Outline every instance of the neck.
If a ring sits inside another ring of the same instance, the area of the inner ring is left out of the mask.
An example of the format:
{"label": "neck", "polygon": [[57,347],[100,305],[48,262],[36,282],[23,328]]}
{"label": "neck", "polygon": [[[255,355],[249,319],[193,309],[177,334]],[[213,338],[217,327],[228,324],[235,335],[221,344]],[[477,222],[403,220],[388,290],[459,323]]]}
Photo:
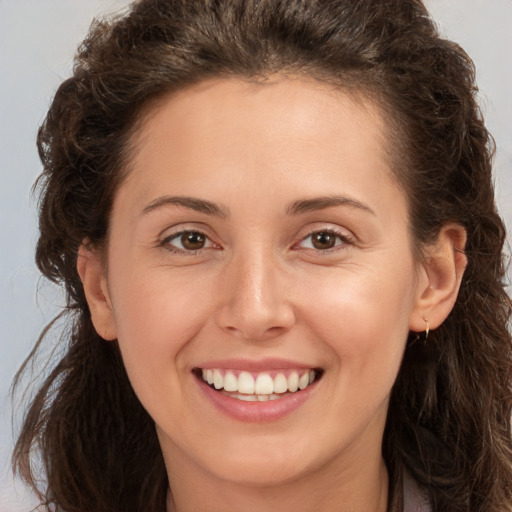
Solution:
{"label": "neck", "polygon": [[366,512],[370,510],[377,512],[387,511],[388,493],[388,474],[383,460],[380,456],[376,461],[364,461],[364,471],[354,472],[351,467],[342,467],[333,460],[333,467],[311,472],[291,482],[258,486],[219,481],[206,471],[198,472],[196,467],[192,473],[182,466],[179,471],[171,472],[170,487],[167,503],[167,512],[224,512],[229,509],[239,512],[259,512],[263,510],[278,510],[282,512],[309,512],[313,510],[322,510],[322,512]]}

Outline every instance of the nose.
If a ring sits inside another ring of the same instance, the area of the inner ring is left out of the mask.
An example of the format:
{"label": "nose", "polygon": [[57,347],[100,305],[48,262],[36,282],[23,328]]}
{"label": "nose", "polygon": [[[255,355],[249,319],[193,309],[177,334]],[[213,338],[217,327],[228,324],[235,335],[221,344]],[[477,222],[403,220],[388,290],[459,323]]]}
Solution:
{"label": "nose", "polygon": [[269,254],[258,254],[254,253],[250,255],[240,255],[227,264],[222,275],[221,287],[224,291],[217,315],[217,322],[220,327],[231,334],[247,340],[258,341],[275,338],[289,330],[295,323],[295,313],[290,301],[290,283],[284,271]]}

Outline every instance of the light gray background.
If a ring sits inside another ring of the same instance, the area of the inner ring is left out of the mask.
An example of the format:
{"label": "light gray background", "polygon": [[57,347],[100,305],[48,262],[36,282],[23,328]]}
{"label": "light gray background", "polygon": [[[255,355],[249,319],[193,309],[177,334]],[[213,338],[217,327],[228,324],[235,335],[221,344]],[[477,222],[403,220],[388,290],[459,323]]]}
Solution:
{"label": "light gray background", "polygon": [[[44,325],[53,317],[62,301],[57,291],[40,280],[33,261],[34,247],[37,235],[36,220],[36,201],[30,197],[30,189],[40,169],[34,141],[37,128],[43,118],[56,87],[69,74],[75,49],[95,15],[118,10],[127,4],[127,0],[0,0],[0,291],[0,402],[3,412],[0,418],[0,512],[27,512],[36,502],[19,484],[15,485],[9,471],[9,460],[12,447],[10,384],[16,369],[21,363]],[[512,230],[512,100],[512,0],[426,0],[427,5],[447,37],[460,43],[475,61],[482,105],[488,125],[496,140],[497,152],[495,161],[496,183],[499,208],[508,226]]]}

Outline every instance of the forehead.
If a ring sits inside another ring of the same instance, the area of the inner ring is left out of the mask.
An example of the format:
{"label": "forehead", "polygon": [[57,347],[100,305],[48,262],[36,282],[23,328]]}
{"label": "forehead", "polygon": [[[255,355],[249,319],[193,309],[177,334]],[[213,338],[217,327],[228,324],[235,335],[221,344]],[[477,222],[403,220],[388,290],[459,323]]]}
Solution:
{"label": "forehead", "polygon": [[[132,140],[136,149],[157,144],[159,132],[170,143],[178,138],[199,142],[198,134],[216,135],[223,127],[232,130],[232,149],[239,138],[248,137],[260,138],[264,134],[269,142],[278,144],[293,137],[299,137],[304,142],[323,135],[328,143],[333,130],[346,139],[351,136],[367,140],[373,144],[379,144],[383,150],[382,157],[387,155],[387,124],[384,120],[385,116],[379,105],[361,92],[353,89],[344,90],[313,79],[276,76],[264,80],[222,79],[208,80],[166,95],[149,104],[143,113]],[[350,117],[351,127],[346,126],[345,119]],[[136,159],[139,152],[135,151],[133,155]]]}
{"label": "forehead", "polygon": [[[171,128],[171,124],[179,125],[180,132],[184,134],[190,126],[195,134],[200,128],[208,129],[213,126],[220,127],[224,122],[234,128],[245,128],[241,134],[247,134],[248,121],[256,128],[264,126],[267,134],[276,141],[291,132],[302,132],[304,136],[310,136],[324,125],[329,130],[346,115],[360,111],[357,122],[367,121],[365,128],[369,137],[376,138],[383,143],[388,129],[384,113],[375,99],[370,99],[368,95],[352,87],[344,89],[309,78],[299,77],[286,77],[278,75],[264,80],[249,80],[238,78],[208,80],[170,93],[151,102],[145,109],[135,132],[134,141],[140,143],[144,141],[144,137],[156,128]],[[283,124],[288,124],[286,131],[282,131]]]}
{"label": "forehead", "polygon": [[379,105],[362,95],[337,89],[312,79],[274,77],[265,81],[249,81],[238,79],[210,80],[169,95],[153,103],[144,116],[133,138],[133,150],[128,181],[135,181],[138,192],[145,196],[155,195],[163,180],[176,193],[185,180],[188,186],[209,193],[213,182],[234,177],[259,183],[267,171],[266,179],[275,181],[276,186],[285,186],[292,191],[300,178],[309,179],[310,185],[319,189],[311,192],[324,195],[334,175],[345,176],[345,186],[349,188],[367,180],[370,172],[372,182],[393,180],[386,137],[387,127]]}

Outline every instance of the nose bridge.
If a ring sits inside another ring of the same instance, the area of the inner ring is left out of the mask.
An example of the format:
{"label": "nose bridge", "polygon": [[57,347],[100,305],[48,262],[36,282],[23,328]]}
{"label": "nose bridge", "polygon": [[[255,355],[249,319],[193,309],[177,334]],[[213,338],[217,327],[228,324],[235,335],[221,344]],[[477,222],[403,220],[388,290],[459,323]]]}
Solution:
{"label": "nose bridge", "polygon": [[275,298],[273,287],[276,278],[275,271],[272,267],[274,263],[272,256],[262,251],[258,251],[251,255],[246,255],[241,259],[238,279],[242,290],[246,292],[241,294],[237,301],[247,302],[247,307],[252,308],[261,312],[267,309],[271,309],[271,305]]}
{"label": "nose bridge", "polygon": [[224,285],[228,291],[220,309],[219,320],[222,327],[239,336],[250,339],[261,339],[280,333],[286,330],[293,324],[294,318],[292,307],[288,300],[285,273],[276,254],[266,246],[261,245],[257,247],[251,247],[235,254],[224,270]]}

